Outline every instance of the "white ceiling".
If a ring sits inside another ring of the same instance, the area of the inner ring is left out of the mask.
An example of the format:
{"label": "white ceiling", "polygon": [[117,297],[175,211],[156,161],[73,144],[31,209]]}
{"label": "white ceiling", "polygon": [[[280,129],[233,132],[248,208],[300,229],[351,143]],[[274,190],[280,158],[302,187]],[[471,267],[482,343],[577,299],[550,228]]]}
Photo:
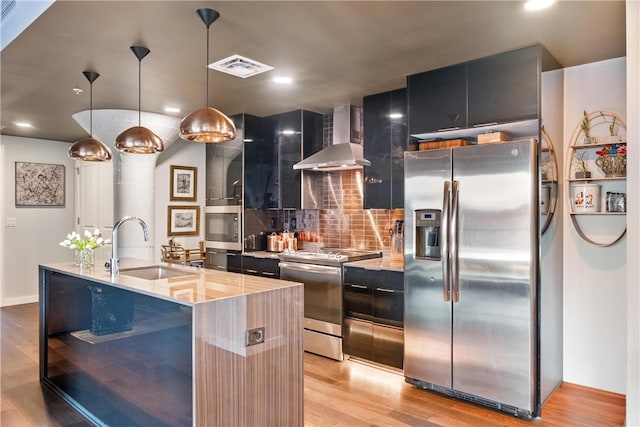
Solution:
{"label": "white ceiling", "polygon": [[[210,70],[210,105],[230,115],[243,112],[263,116],[302,108],[326,114],[334,106],[349,103],[361,106],[363,96],[406,86],[407,75],[540,43],[565,67],[625,56],[625,1],[560,1],[545,11],[525,12],[522,1],[215,1],[57,1],[0,53],[2,134],[73,142],[87,135],[70,116],[89,107],[89,85],[81,71],[92,70],[100,74],[93,87],[93,109],[138,109],[138,62],[128,46],[136,44],[148,47],[152,51],[142,62],[142,110],[164,114],[165,106],[177,106],[183,111],[173,115],[181,117],[205,104],[206,28],[195,11],[203,6],[217,9],[222,16],[211,26],[210,63],[236,53],[272,66],[276,69],[245,80]],[[281,74],[291,75],[297,81],[290,86],[276,85],[270,79]],[[15,121],[30,121],[35,128],[25,130],[15,126]],[[85,89],[81,95],[74,94],[73,87]]]}

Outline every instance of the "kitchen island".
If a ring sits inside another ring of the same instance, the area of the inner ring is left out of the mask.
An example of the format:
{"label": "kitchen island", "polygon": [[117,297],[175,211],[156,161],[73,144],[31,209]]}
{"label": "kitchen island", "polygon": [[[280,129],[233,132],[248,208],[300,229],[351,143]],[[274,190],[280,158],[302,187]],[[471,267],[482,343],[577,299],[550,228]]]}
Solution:
{"label": "kitchen island", "polygon": [[41,265],[39,269],[40,333],[40,379],[96,425],[185,426],[202,426],[303,425],[303,350],[302,346],[303,288],[300,283],[162,263],[148,268],[133,260],[121,260],[120,274],[113,278],[102,268],[81,269],[71,264]]}

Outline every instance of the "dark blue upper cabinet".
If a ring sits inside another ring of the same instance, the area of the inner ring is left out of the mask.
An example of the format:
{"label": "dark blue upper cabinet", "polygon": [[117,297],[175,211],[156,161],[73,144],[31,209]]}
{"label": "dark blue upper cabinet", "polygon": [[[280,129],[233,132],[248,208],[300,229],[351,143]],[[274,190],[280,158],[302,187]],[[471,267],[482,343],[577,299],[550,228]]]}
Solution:
{"label": "dark blue upper cabinet", "polygon": [[492,123],[505,123],[535,118],[539,117],[539,48],[535,46],[530,48],[522,49],[469,62],[468,67],[468,127],[481,126]]}
{"label": "dark blue upper cabinet", "polygon": [[301,170],[293,170],[293,165],[301,160],[302,156],[302,111],[291,111],[293,112],[284,113],[277,115],[276,124],[274,131],[274,137],[278,143],[279,163],[279,175],[277,184],[279,199],[277,207],[284,208],[300,208],[301,204]]}
{"label": "dark blue upper cabinet", "polygon": [[322,148],[322,114],[301,110],[297,110],[261,118],[253,118],[261,122],[254,126],[245,124],[246,128],[260,129],[254,138],[247,138],[245,142],[245,208],[256,209],[278,208],[283,209],[301,209],[301,170],[293,170],[293,165],[301,160],[304,152],[308,150],[312,153]]}
{"label": "dark blue upper cabinet", "polygon": [[383,209],[402,208],[404,204],[404,154],[407,142],[407,107],[406,88],[368,96],[363,99],[364,154],[365,158],[371,162],[371,166],[364,167],[364,207],[370,209]]}
{"label": "dark blue upper cabinet", "polygon": [[267,118],[263,118],[245,115],[244,167],[244,201],[246,209],[263,209],[273,207],[277,207],[276,190],[277,169],[276,164],[277,159],[275,142],[273,138],[273,122]]}
{"label": "dark blue upper cabinet", "polygon": [[560,67],[542,45],[536,45],[456,65],[412,75],[407,77],[410,134],[432,137],[439,132],[516,122],[540,117],[540,87],[541,71]]}
{"label": "dark blue upper cabinet", "polygon": [[243,181],[243,136],[245,132],[245,115],[242,114],[231,117],[237,129],[237,136],[234,140],[218,144],[206,144],[206,204],[210,206],[239,205],[242,203]]}
{"label": "dark blue upper cabinet", "polygon": [[467,124],[467,64],[461,64],[409,76],[407,79],[408,91],[410,134],[434,132],[458,128],[465,128]]}

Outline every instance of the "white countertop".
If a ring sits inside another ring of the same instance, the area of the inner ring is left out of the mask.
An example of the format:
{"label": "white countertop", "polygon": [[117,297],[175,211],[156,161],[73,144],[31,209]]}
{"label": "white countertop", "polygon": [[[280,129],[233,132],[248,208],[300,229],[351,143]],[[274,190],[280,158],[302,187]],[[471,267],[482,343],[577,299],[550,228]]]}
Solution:
{"label": "white countertop", "polygon": [[[97,259],[95,268],[81,269],[72,263],[41,264],[44,268],[99,283],[137,292],[164,299],[189,305],[227,298],[296,286],[302,286],[301,283],[276,279],[180,265],[131,259],[120,259],[120,274],[113,278]],[[186,272],[185,276],[163,279],[149,280],[126,275],[122,270],[128,268],[143,267],[146,266],[162,266],[166,268]]]}

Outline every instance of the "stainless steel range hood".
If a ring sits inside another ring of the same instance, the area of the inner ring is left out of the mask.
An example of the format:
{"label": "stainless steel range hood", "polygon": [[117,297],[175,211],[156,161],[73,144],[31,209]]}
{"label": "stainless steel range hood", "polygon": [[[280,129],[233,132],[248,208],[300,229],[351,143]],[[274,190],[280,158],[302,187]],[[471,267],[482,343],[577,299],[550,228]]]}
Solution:
{"label": "stainless steel range hood", "polygon": [[334,108],[333,113],[333,140],[332,144],[297,163],[293,167],[293,169],[299,170],[320,171],[318,172],[341,170],[357,169],[363,166],[369,166],[370,162],[363,157],[362,134],[362,108],[345,105]]}

